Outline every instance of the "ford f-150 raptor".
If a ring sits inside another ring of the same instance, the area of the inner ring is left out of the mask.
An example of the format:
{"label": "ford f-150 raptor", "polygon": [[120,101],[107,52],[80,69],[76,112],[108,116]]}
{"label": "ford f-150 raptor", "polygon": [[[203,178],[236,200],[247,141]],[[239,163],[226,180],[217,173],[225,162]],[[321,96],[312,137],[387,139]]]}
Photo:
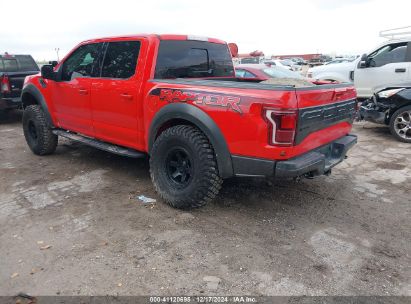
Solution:
{"label": "ford f-150 raptor", "polygon": [[55,152],[59,135],[105,150],[132,157],[149,156],[151,177],[156,190],[164,201],[177,208],[192,208],[204,205],[218,194],[224,179],[235,176],[290,178],[328,174],[334,166],[344,159],[348,150],[356,143],[356,136],[350,134],[356,110],[356,92],[351,84],[336,84],[314,85],[298,88],[291,85],[274,85],[236,78],[229,46],[221,40],[181,35],[136,35],[88,40],[79,44],[57,66],[47,65],[42,67],[40,75],[26,77],[22,97],[24,110],[23,119],[24,135],[31,150],[38,155],[46,155]]}

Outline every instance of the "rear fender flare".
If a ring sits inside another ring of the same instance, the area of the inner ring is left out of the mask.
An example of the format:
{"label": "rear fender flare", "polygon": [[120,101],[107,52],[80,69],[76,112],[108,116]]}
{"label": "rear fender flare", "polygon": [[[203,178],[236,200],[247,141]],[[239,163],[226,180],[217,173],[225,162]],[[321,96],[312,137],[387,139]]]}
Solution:
{"label": "rear fender flare", "polygon": [[148,140],[148,152],[150,153],[155,140],[158,135],[160,128],[172,120],[184,120],[194,125],[207,136],[214,149],[216,155],[219,173],[222,178],[227,178],[233,176],[233,169],[231,156],[225,139],[220,129],[210,116],[200,109],[192,105],[180,103],[173,103],[163,107],[160,111],[157,112],[152,121],[149,129]]}

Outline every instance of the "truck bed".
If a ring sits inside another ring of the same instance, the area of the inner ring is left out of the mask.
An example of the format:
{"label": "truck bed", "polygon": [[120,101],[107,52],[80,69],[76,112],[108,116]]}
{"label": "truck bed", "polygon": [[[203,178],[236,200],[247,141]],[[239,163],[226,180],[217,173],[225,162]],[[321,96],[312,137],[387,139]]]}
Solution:
{"label": "truck bed", "polygon": [[328,89],[343,88],[352,87],[352,84],[346,83],[337,83],[317,85],[313,83],[309,86],[296,86],[296,82],[293,80],[283,78],[283,84],[279,80],[276,84],[271,83],[255,81],[249,79],[231,78],[224,78],[202,79],[187,79],[180,78],[176,79],[153,79],[152,82],[168,83],[172,84],[183,85],[200,86],[225,88],[246,89],[271,90],[279,91],[283,90],[308,89]]}

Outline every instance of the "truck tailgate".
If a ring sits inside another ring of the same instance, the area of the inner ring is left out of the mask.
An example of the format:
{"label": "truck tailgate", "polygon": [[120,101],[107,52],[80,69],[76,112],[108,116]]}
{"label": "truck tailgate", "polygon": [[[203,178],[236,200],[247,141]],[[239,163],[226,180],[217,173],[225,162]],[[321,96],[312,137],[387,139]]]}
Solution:
{"label": "truck tailgate", "polygon": [[3,97],[8,98],[15,98],[20,97],[25,77],[31,75],[37,74],[39,72],[37,71],[24,71],[20,72],[11,72],[3,73],[8,77],[10,84],[11,92],[3,95]]}
{"label": "truck tailgate", "polygon": [[[338,138],[350,132],[352,123],[355,117],[356,107],[356,93],[354,87],[348,84],[337,84],[335,85],[324,85],[316,87],[296,89],[297,100],[299,109],[298,113],[297,130],[295,140],[296,145],[300,144],[308,137],[315,139],[316,133],[331,140]],[[340,127],[335,128],[336,124]]]}

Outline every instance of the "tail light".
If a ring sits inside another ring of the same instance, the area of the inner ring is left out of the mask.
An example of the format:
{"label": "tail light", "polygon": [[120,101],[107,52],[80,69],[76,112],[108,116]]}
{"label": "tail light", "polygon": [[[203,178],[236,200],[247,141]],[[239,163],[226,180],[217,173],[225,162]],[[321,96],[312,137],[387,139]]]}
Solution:
{"label": "tail light", "polygon": [[290,110],[266,109],[264,109],[264,117],[269,125],[269,144],[274,145],[281,145],[288,146],[293,145],[294,141],[297,123],[297,111]]}
{"label": "tail light", "polygon": [[3,75],[0,79],[0,92],[3,93],[9,93],[11,92],[11,88],[8,76],[7,75]]}

